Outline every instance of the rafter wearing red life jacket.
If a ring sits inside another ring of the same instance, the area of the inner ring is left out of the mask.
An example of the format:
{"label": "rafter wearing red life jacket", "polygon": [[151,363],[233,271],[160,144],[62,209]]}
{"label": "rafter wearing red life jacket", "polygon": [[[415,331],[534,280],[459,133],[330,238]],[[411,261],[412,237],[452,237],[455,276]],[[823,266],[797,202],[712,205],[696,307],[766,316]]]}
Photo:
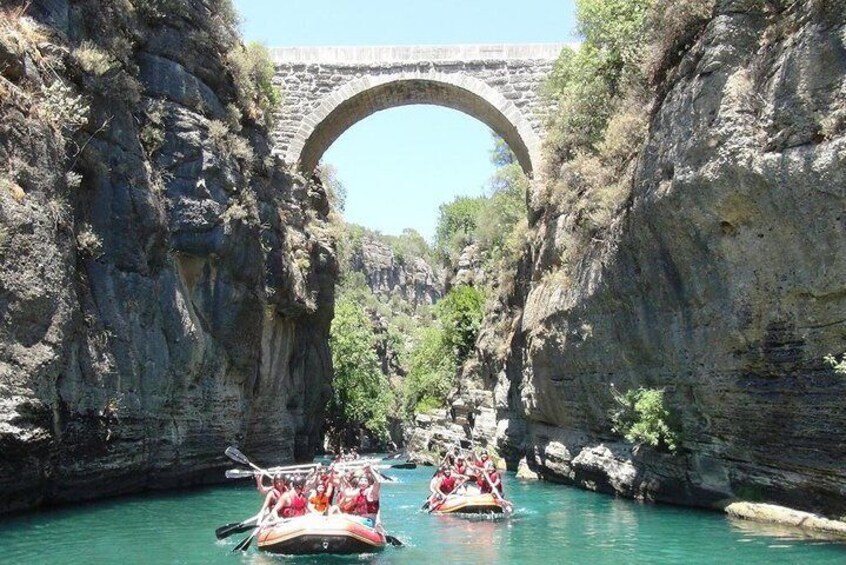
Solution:
{"label": "rafter wearing red life jacket", "polygon": [[446,474],[441,480],[439,484],[439,490],[442,494],[447,495],[451,494],[455,489],[457,485],[457,481],[451,474]]}

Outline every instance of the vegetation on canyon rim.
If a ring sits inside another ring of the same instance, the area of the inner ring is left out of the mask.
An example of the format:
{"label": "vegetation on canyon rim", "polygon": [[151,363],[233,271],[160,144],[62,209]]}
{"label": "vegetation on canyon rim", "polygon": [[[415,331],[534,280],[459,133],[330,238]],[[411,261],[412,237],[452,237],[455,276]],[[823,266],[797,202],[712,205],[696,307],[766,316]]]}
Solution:
{"label": "vegetation on canyon rim", "polygon": [[635,159],[647,131],[647,119],[655,88],[689,45],[701,32],[715,5],[715,0],[699,0],[677,3],[666,0],[636,0],[629,2],[616,2],[612,0],[577,0],[579,32],[585,38],[578,50],[564,48],[546,85],[546,93],[555,106],[547,125],[548,135],[545,145],[545,163],[548,182],[537,203],[548,216],[568,215],[573,242],[561,251],[560,264],[564,272],[604,234],[628,198]]}

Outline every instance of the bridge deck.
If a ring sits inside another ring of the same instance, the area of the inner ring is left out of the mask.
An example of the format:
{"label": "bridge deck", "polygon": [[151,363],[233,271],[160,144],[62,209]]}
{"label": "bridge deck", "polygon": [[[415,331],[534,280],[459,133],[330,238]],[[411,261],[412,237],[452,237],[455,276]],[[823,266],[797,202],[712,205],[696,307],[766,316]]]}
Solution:
{"label": "bridge deck", "polygon": [[455,61],[510,60],[555,60],[564,46],[577,47],[579,44],[553,43],[544,44],[478,44],[456,45],[392,46],[331,46],[270,48],[271,59],[277,64],[360,64],[414,61],[430,61],[434,62]]}

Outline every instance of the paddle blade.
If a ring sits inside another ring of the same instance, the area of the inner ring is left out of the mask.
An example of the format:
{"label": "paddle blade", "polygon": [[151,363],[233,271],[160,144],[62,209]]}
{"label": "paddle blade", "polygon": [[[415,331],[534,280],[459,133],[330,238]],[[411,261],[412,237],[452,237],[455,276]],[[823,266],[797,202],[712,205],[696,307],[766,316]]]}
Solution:
{"label": "paddle blade", "polygon": [[254,537],[258,530],[258,528],[255,528],[251,535],[246,538],[240,542],[233,548],[232,552],[245,551],[249,548]]}
{"label": "paddle blade", "polygon": [[234,534],[246,532],[254,528],[257,522],[257,518],[254,517],[241,522],[228,524],[217,528],[215,532],[217,539],[224,539]]}
{"label": "paddle blade", "polygon": [[396,479],[383,473],[376,471],[376,472],[384,482],[389,482],[391,483],[396,482]]}
{"label": "paddle blade", "polygon": [[233,446],[228,446],[225,451],[225,455],[234,461],[241,464],[249,466],[250,462],[238,449]]}
{"label": "paddle blade", "polygon": [[386,535],[386,540],[392,545],[397,547],[401,547],[405,545],[402,541],[395,537],[390,535]]}
{"label": "paddle blade", "polygon": [[390,468],[395,469],[415,469],[417,468],[417,464],[413,463],[405,463],[403,464],[399,464],[391,465]]}
{"label": "paddle blade", "polygon": [[215,530],[215,534],[217,539],[222,539],[228,536],[236,528],[240,525],[240,521],[235,523],[232,523],[219,527]]}

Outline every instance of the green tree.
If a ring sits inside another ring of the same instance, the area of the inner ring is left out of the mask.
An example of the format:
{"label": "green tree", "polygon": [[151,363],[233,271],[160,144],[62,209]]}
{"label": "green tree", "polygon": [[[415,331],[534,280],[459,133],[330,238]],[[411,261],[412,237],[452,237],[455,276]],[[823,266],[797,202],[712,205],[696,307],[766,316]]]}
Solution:
{"label": "green tree", "polygon": [[415,260],[419,258],[427,261],[430,260],[431,252],[429,245],[420,233],[415,230],[407,227],[399,236],[382,236],[391,248],[394,255],[395,260],[402,264],[410,264]]}
{"label": "green tree", "polygon": [[333,165],[321,163],[316,172],[325,190],[331,206],[337,212],[342,213],[345,209],[347,194],[347,190],[345,186],[338,177],[337,170]]}
{"label": "green tree", "polygon": [[571,159],[580,151],[594,151],[596,144],[602,140],[609,120],[623,95],[644,87],[646,79],[643,63],[646,57],[648,32],[646,28],[649,11],[656,0],[577,0],[579,30],[585,39],[578,51],[566,48],[561,53],[546,84],[546,93],[557,102],[557,109],[552,115],[546,146],[552,150],[553,168],[565,160]]}
{"label": "green tree", "polygon": [[478,225],[479,215],[485,204],[485,197],[475,197],[457,196],[451,203],[442,204],[439,208],[439,215],[435,235],[435,249],[443,260],[458,252],[466,245],[472,242],[473,235]]}
{"label": "green tree", "polygon": [[452,386],[457,368],[455,356],[444,339],[444,333],[439,324],[420,329],[415,336],[415,343],[410,356],[408,373],[403,382],[403,405],[406,416],[410,417],[416,413],[425,412],[445,405],[447,396]]}
{"label": "green tree", "polygon": [[334,370],[333,393],[327,408],[327,424],[339,445],[345,430],[363,427],[379,438],[387,437],[387,418],[391,400],[389,384],[381,371],[375,350],[376,340],[370,321],[365,313],[357,303],[342,295],[336,303],[336,309],[330,332],[330,345]]}
{"label": "green tree", "polygon": [[481,326],[485,301],[485,297],[481,290],[472,286],[462,285],[453,288],[435,307],[436,316],[443,328],[443,338],[446,345],[453,354],[458,364],[463,363],[473,349]]}
{"label": "green tree", "polygon": [[624,436],[627,441],[634,443],[643,443],[673,453],[677,451],[680,441],[680,434],[676,431],[677,425],[675,419],[665,404],[664,389],[652,389],[641,387],[621,393],[616,390],[612,384],[610,389],[617,406],[610,412],[614,432]]}
{"label": "green tree", "polygon": [[492,163],[498,167],[503,167],[517,162],[516,156],[503,138],[496,134],[493,134],[494,142],[494,146],[490,153],[490,159]]}
{"label": "green tree", "polygon": [[639,65],[643,59],[646,43],[645,25],[649,11],[655,0],[627,0],[623,2],[616,0],[576,0],[579,33],[584,36],[585,42],[597,50],[596,56],[601,60],[606,71],[605,78],[616,80],[623,69],[624,65]]}

